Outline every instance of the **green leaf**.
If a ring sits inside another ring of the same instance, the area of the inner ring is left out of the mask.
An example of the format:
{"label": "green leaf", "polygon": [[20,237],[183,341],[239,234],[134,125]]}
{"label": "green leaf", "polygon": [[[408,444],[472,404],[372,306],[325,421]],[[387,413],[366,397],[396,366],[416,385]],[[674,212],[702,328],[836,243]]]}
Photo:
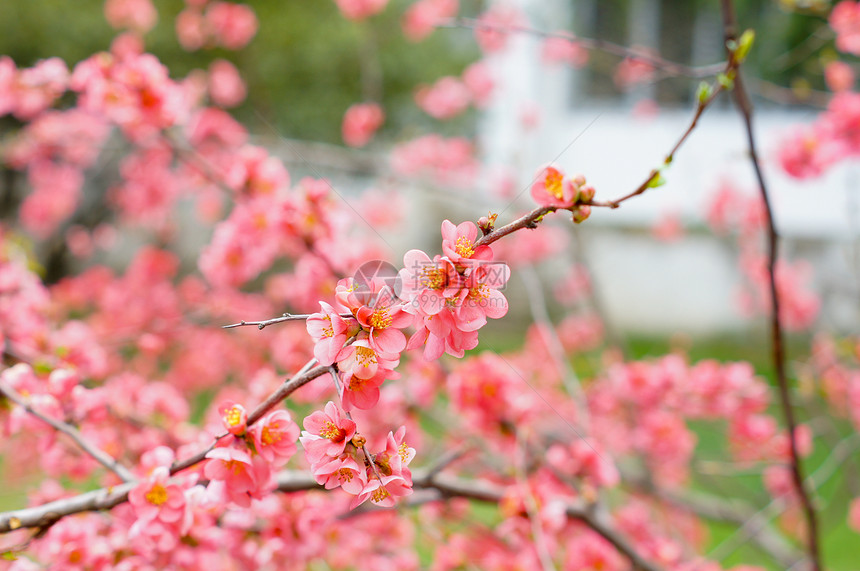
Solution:
{"label": "green leaf", "polygon": [[733,89],[734,85],[734,73],[720,73],[717,77],[717,81],[722,88],[728,90]]}
{"label": "green leaf", "polygon": [[735,59],[738,63],[742,63],[746,58],[754,42],[755,36],[755,31],[751,29],[747,29],[740,37],[738,41],[738,46],[735,52]]}
{"label": "green leaf", "polygon": [[711,96],[713,92],[711,85],[707,81],[702,81],[699,85],[697,91],[697,100],[700,105],[704,105],[708,100]]}
{"label": "green leaf", "polygon": [[7,551],[2,553],[2,558],[3,560],[12,561],[16,561],[18,558],[16,554],[11,551]]}
{"label": "green leaf", "polygon": [[646,188],[656,188],[662,186],[667,182],[665,178],[658,171],[651,179],[648,184]]}

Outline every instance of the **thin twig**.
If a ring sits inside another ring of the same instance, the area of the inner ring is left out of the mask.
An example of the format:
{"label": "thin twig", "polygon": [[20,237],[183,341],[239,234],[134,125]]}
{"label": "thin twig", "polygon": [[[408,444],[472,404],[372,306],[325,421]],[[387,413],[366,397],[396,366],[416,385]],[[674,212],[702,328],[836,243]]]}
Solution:
{"label": "thin twig", "polygon": [[[778,243],[779,237],[776,230],[768,192],[758,156],[752,121],[752,106],[745,88],[742,76],[738,74],[734,83],[734,100],[745,126],[750,159],[755,171],[766,213],[767,227],[768,271],[771,299],[771,333],[772,355],[780,397],[780,403],[786,422],[790,447],[791,471],[794,485],[801,502],[807,527],[807,546],[814,571],[820,571],[822,567],[821,554],[819,548],[817,515],[809,493],[805,486],[802,463],[798,449],[795,418],[792,406],[785,365],[784,335],[781,320],[779,299],[776,281],[776,266],[778,255]],[[735,59],[729,45],[737,43],[737,24],[732,0],[720,0],[724,26],[724,36],[727,51],[731,60]]]}
{"label": "thin twig", "polygon": [[695,67],[667,60],[659,56],[641,49],[631,48],[600,39],[578,36],[565,32],[546,32],[525,26],[515,25],[501,25],[469,18],[457,18],[435,24],[437,28],[457,28],[489,30],[508,33],[515,32],[545,38],[559,38],[569,40],[589,50],[598,50],[625,58],[632,58],[646,62],[670,76],[683,76],[695,78],[703,78],[713,76],[722,71],[724,64],[720,63]]}
{"label": "thin twig", "polygon": [[3,381],[0,381],[0,392],[21,407],[28,413],[44,422],[56,430],[68,436],[83,451],[93,458],[103,466],[115,474],[124,482],[131,482],[136,479],[132,472],[111,456],[90,442],[73,426],[44,414],[30,404],[24,397]]}
{"label": "thin twig", "polygon": [[[247,425],[251,426],[275,406],[303,385],[326,373],[326,367],[311,368],[316,361],[312,359],[295,375],[290,379],[286,381],[262,403],[255,408],[248,416]],[[176,462],[171,466],[170,473],[174,474],[190,467],[202,461],[215,446],[218,440],[228,435],[227,432],[216,437],[214,442],[207,448],[190,457]]]}
{"label": "thin twig", "polygon": [[[228,329],[246,326],[256,326],[261,330],[270,325],[290,321],[306,320],[314,314],[296,314],[284,313],[282,316],[262,321],[247,321],[243,320],[238,323],[222,326],[223,329]],[[343,318],[353,317],[351,313],[339,314]]]}

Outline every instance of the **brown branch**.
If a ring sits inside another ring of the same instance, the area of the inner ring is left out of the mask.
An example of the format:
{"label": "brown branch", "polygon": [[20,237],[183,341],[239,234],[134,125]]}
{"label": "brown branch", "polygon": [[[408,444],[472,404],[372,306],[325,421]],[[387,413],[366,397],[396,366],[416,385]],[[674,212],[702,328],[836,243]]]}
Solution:
{"label": "brown branch", "polygon": [[[137,483],[131,482],[119,486],[109,487],[58,500],[34,507],[0,513],[0,534],[22,528],[39,528],[47,526],[63,517],[82,512],[107,510],[128,500],[128,493]],[[328,372],[328,367],[311,368],[316,360],[311,360],[293,377],[285,382],[249,415],[247,425],[252,425],[261,418],[272,408],[303,385]],[[190,467],[204,460],[207,453],[214,448],[215,443],[225,435],[216,436],[215,442],[206,449],[190,457],[176,462],[171,466],[170,473],[174,474]]]}
{"label": "brown branch", "polygon": [[671,76],[683,76],[695,78],[703,78],[712,76],[722,71],[725,65],[721,63],[695,67],[667,60],[659,56],[641,49],[631,48],[600,39],[577,36],[566,32],[545,32],[525,26],[511,25],[499,25],[468,18],[457,18],[435,24],[437,28],[456,28],[493,30],[503,32],[513,32],[522,33],[543,38],[560,38],[574,42],[587,49],[603,51],[623,58],[628,57],[644,61],[661,70]]}
{"label": "brown branch", "polygon": [[122,465],[114,458],[87,440],[74,426],[46,415],[33,407],[24,397],[3,381],[0,381],[0,392],[21,407],[28,413],[46,423],[57,431],[66,435],[83,451],[93,458],[103,466],[115,474],[124,482],[131,482],[136,479],[129,469]]}
{"label": "brown branch", "polygon": [[546,214],[556,211],[557,207],[545,206],[541,206],[511,223],[496,229],[478,239],[475,243],[474,247],[491,244],[501,238],[519,230],[526,228],[536,228],[538,224]]}
{"label": "brown branch", "polygon": [[[803,468],[798,449],[796,430],[797,425],[792,407],[785,363],[784,336],[780,314],[780,306],[776,280],[776,268],[779,238],[775,225],[766,184],[758,156],[752,121],[752,106],[741,77],[739,73],[734,84],[734,100],[745,126],[750,157],[755,172],[766,213],[767,229],[768,271],[771,299],[771,313],[770,317],[771,331],[772,357],[779,391],[780,403],[786,422],[789,437],[792,480],[801,502],[807,527],[807,547],[815,571],[821,571],[822,565],[818,537],[818,522],[816,512],[809,493],[804,482]],[[730,59],[735,59],[729,46],[737,42],[737,24],[732,0],[720,0],[724,26],[724,38]]]}
{"label": "brown branch", "polygon": [[624,482],[631,487],[675,508],[692,513],[710,520],[755,528],[754,533],[750,533],[750,539],[784,568],[787,569],[804,559],[804,555],[796,550],[784,537],[769,526],[766,510],[757,510],[741,500],[712,496],[705,493],[693,491],[680,492],[657,487],[643,477],[631,477],[625,473]]}
{"label": "brown branch", "polygon": [[[227,329],[236,328],[244,326],[256,326],[261,330],[270,325],[290,321],[306,320],[313,314],[296,314],[284,313],[282,316],[262,321],[248,321],[242,320],[241,322],[222,326],[223,329]],[[346,318],[354,316],[350,313],[343,314],[339,316]]]}

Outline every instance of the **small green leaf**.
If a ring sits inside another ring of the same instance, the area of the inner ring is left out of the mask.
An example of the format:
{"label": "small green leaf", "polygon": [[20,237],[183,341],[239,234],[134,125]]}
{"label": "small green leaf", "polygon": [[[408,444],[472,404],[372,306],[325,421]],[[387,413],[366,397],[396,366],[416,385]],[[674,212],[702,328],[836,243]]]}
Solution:
{"label": "small green leaf", "polygon": [[658,172],[652,177],[648,184],[646,188],[655,188],[665,185],[666,181],[662,174]]}
{"label": "small green leaf", "polygon": [[700,105],[704,105],[712,95],[713,91],[711,86],[708,82],[702,81],[699,85],[697,91],[697,100]]}
{"label": "small green leaf", "polygon": [[2,559],[5,560],[10,561],[14,561],[18,560],[18,559],[17,555],[13,552],[11,551],[7,551],[2,553]]}
{"label": "small green leaf", "polygon": [[742,63],[746,58],[754,42],[755,36],[755,32],[751,29],[747,29],[740,37],[738,41],[738,46],[735,52],[735,59],[738,63]]}
{"label": "small green leaf", "polygon": [[717,81],[722,88],[728,90],[733,89],[734,85],[734,73],[720,73],[717,77]]}

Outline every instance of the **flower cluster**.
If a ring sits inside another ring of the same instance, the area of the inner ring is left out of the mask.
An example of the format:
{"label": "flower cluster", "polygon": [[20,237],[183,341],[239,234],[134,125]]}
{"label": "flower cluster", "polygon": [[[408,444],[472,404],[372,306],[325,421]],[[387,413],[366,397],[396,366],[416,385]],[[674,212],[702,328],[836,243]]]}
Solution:
{"label": "flower cluster", "polygon": [[399,274],[401,290],[398,295],[405,301],[405,310],[414,316],[414,324],[417,330],[409,340],[408,349],[424,347],[424,357],[429,360],[436,359],[446,352],[461,358],[466,350],[473,349],[478,343],[478,330],[486,324],[487,318],[501,318],[507,313],[508,303],[501,291],[509,279],[510,271],[507,265],[493,260],[493,251],[488,245],[477,245],[478,228],[473,222],[464,222],[457,226],[447,220],[442,223],[443,253],[432,258],[420,250],[411,250],[404,255],[404,267]]}
{"label": "flower cluster", "polygon": [[396,433],[388,433],[383,450],[373,455],[367,452],[366,439],[356,432],[356,423],[332,402],[328,402],[323,411],[316,411],[304,419],[304,430],[300,438],[316,481],[327,489],[339,487],[354,497],[349,508],[354,508],[370,499],[373,503],[386,507],[394,506],[395,498],[412,494],[412,476],[408,466],[415,454],[415,450],[404,443],[405,427],[401,427]]}
{"label": "flower cluster", "polygon": [[579,175],[572,178],[566,176],[559,170],[552,166],[546,166],[540,170],[531,186],[531,196],[539,205],[561,209],[568,209],[572,211],[572,218],[575,223],[579,223],[587,219],[591,213],[591,207],[588,203],[592,200],[595,194],[594,188],[586,183],[585,176]]}
{"label": "flower cluster", "polygon": [[282,467],[297,452],[296,441],[299,435],[299,429],[287,411],[282,409],[271,412],[248,428],[248,416],[241,404],[226,402],[218,409],[222,416],[222,424],[233,437],[226,441],[225,445],[214,448],[205,455],[208,461],[204,467],[204,474],[210,481],[207,493],[246,508],[252,498],[260,498],[274,488],[274,469]]}

